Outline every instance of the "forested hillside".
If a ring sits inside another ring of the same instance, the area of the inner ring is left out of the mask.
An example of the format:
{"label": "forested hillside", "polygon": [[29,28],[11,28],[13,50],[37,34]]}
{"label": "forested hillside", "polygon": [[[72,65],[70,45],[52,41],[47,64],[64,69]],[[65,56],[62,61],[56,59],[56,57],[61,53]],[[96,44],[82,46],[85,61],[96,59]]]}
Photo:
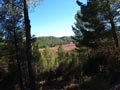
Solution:
{"label": "forested hillside", "polygon": [[36,43],[37,43],[39,48],[43,48],[47,46],[52,47],[53,47],[57,45],[61,45],[68,44],[73,41],[71,37],[56,37],[51,36],[47,37],[37,37],[36,39]]}

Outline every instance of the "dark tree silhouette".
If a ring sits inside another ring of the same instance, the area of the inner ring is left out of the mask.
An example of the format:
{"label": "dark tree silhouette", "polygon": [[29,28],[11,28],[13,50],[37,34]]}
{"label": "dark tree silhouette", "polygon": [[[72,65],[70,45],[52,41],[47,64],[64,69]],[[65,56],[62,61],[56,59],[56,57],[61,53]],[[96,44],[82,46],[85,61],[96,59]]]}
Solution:
{"label": "dark tree silhouette", "polygon": [[110,21],[112,33],[115,43],[116,47],[119,47],[118,37],[116,33],[116,29],[114,21],[114,17],[111,11],[111,9],[110,0],[107,0],[107,3],[108,15],[109,13],[108,17]]}
{"label": "dark tree silhouette", "polygon": [[[8,46],[11,42],[14,48],[15,47],[14,53],[13,51],[12,53],[16,55],[14,56],[15,55],[11,56],[11,57],[15,58],[17,62],[17,71],[18,75],[17,73],[18,80],[19,86],[20,84],[20,89],[23,90],[24,90],[23,80],[22,75],[21,64],[20,66],[21,62],[20,64],[21,58],[20,51],[19,47],[22,47],[17,45],[19,44],[17,43],[21,43],[20,39],[19,41],[20,37],[18,39],[17,33],[19,29],[22,33],[23,27],[18,26],[18,24],[22,23],[22,19],[23,21],[22,16],[23,18],[22,13],[22,11],[16,6],[21,2],[19,1],[16,2],[17,5],[14,5],[15,1],[3,1],[0,8],[1,8],[2,17],[1,15],[1,17],[2,21],[1,19],[2,23],[1,21],[2,27],[1,27],[3,31],[3,32],[7,32],[5,33],[3,33],[4,40],[2,41],[6,40],[8,44]],[[6,6],[9,5],[8,7]],[[10,13],[11,12],[13,13]],[[9,52],[10,54],[10,51]]]}
{"label": "dark tree silhouette", "polygon": [[36,90],[35,81],[35,77],[33,72],[32,63],[32,57],[31,44],[31,29],[29,17],[28,10],[27,0],[24,0],[24,17],[25,23],[26,37],[26,52],[28,64],[28,70],[29,74],[30,86],[31,90]]}
{"label": "dark tree silhouette", "polygon": [[83,4],[78,0],[75,2],[80,6]]}

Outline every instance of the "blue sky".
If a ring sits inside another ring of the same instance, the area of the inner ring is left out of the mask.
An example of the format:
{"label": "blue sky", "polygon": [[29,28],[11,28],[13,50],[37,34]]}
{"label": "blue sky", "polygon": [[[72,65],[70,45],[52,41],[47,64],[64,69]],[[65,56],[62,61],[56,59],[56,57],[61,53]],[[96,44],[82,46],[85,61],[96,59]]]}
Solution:
{"label": "blue sky", "polygon": [[[37,37],[40,36],[54,36],[58,37],[65,36],[69,36],[73,35],[72,28],[70,27],[74,24],[75,20],[74,17],[76,13],[79,9],[79,8],[76,4],[76,0],[43,0],[41,4],[34,9],[34,11],[30,12],[30,16],[31,24],[31,32],[33,36],[33,34],[37,36]],[[87,0],[80,0],[84,2]]]}

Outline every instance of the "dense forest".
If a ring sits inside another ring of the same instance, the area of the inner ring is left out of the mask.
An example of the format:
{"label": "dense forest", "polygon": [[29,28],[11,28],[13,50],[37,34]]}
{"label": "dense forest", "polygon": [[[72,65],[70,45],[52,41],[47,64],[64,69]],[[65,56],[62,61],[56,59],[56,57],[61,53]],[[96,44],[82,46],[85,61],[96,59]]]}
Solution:
{"label": "dense forest", "polygon": [[[75,34],[71,37],[60,37],[62,38],[49,37],[35,38],[31,36],[31,28],[29,16],[29,7],[35,7],[42,0],[0,0],[0,52],[1,50],[0,57],[0,90],[120,90],[120,0],[87,0],[87,4],[84,4],[78,0],[74,3],[80,7],[80,10],[76,11],[75,18],[75,22],[71,28]],[[63,44],[70,43],[71,41],[76,45],[75,49],[69,52],[66,52],[63,47]],[[49,48],[54,46],[59,44],[58,53],[54,52]],[[41,51],[39,50],[41,47],[45,47],[45,49]]]}
{"label": "dense forest", "polygon": [[43,48],[47,46],[52,47],[56,46],[57,45],[62,45],[71,43],[73,41],[71,37],[65,37],[67,36],[63,37],[57,37],[50,36],[46,37],[40,37],[34,38],[37,40],[35,42],[37,43],[39,48]]}

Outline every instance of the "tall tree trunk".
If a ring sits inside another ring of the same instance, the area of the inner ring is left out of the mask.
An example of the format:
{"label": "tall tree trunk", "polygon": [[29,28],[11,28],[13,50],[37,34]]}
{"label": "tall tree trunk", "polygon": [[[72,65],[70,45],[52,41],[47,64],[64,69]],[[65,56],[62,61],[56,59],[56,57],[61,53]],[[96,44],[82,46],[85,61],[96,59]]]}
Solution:
{"label": "tall tree trunk", "polygon": [[20,60],[20,55],[18,47],[17,43],[18,44],[16,36],[16,33],[14,29],[14,40],[15,48],[16,56],[17,64],[18,68],[17,66],[18,70],[17,72],[18,72],[17,76],[18,74],[20,88],[21,90],[25,90],[23,83],[22,72],[20,62],[21,58]]}
{"label": "tall tree trunk", "polygon": [[24,0],[24,17],[25,23],[26,37],[26,53],[28,64],[28,70],[30,83],[29,83],[31,90],[36,90],[35,81],[35,77],[33,72],[32,63],[32,58],[31,45],[31,29],[29,17],[28,10],[27,0]]}
{"label": "tall tree trunk", "polygon": [[118,49],[119,45],[118,36],[117,37],[116,29],[114,21],[114,19],[113,15],[111,11],[110,4],[110,0],[107,0],[107,4],[109,16],[111,27],[113,37],[115,44],[115,45]]}

